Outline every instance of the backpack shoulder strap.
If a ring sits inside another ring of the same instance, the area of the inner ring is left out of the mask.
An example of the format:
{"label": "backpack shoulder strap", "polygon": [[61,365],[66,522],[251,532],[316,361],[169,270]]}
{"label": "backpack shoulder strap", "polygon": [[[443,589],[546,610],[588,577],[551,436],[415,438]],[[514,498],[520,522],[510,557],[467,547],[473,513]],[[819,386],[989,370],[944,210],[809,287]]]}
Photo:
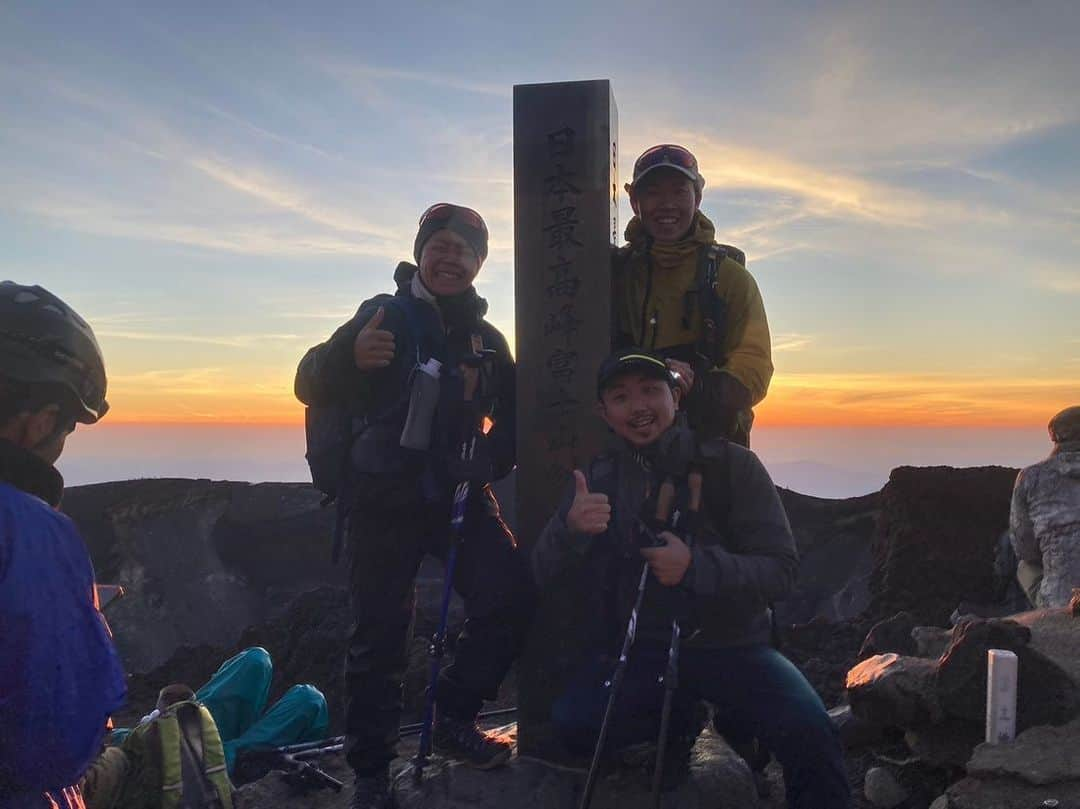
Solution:
{"label": "backpack shoulder strap", "polygon": [[220,734],[210,711],[200,703],[196,703],[198,708],[198,720],[203,746],[203,773],[213,788],[223,809],[232,809],[232,785],[228,777],[226,756]]}
{"label": "backpack shoulder strap", "polygon": [[745,252],[731,245],[722,244],[717,245],[723,252],[726,257],[732,259],[745,268],[746,266]]}
{"label": "backpack shoulder strap", "polygon": [[621,246],[612,248],[612,269],[617,273],[626,270],[636,250],[632,244],[628,243]]}
{"label": "backpack shoulder strap", "polygon": [[224,809],[232,809],[232,788],[228,778],[225,757],[219,732],[209,711],[200,703],[193,701],[185,701],[172,706],[167,715],[176,729],[176,749],[164,751],[167,756],[175,756],[179,763],[181,790],[181,805],[195,807],[220,807]]}
{"label": "backpack shoulder strap", "polygon": [[418,357],[422,360],[432,357],[446,362],[446,334],[440,314],[434,306],[409,295],[394,295],[395,306],[404,311],[411,337],[419,348]]}
{"label": "backpack shoulder strap", "polygon": [[724,245],[710,244],[702,247],[698,253],[696,284],[701,310],[703,328],[699,351],[715,366],[722,366],[727,359],[722,348],[727,329],[727,303],[717,292],[718,267],[727,255]]}
{"label": "backpack shoulder strap", "polygon": [[402,314],[406,322],[407,331],[415,349],[418,365],[424,358],[420,355],[426,347],[425,332],[421,327],[419,314],[416,310],[415,303],[411,297],[400,295],[390,295],[380,304],[393,308]]}
{"label": "backpack shoulder strap", "polygon": [[176,809],[182,805],[184,784],[180,750],[180,731],[178,722],[174,711],[166,711],[150,723],[145,733],[151,759],[158,767],[161,775],[161,809]]}
{"label": "backpack shoulder strap", "polygon": [[613,453],[603,453],[593,459],[589,467],[589,486],[591,491],[607,495],[610,502],[614,499],[617,487],[617,462]]}

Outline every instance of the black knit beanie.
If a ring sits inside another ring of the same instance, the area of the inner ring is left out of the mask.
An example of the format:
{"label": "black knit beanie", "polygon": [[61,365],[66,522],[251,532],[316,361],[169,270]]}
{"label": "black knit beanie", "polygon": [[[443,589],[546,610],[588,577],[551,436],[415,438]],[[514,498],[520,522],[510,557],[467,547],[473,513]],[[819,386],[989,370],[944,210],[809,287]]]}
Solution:
{"label": "black knit beanie", "polygon": [[421,218],[418,232],[414,244],[414,259],[418,265],[423,248],[429,238],[441,229],[447,229],[462,237],[472,248],[481,262],[485,261],[488,250],[488,230],[481,216],[470,208],[447,203],[440,203],[430,207]]}

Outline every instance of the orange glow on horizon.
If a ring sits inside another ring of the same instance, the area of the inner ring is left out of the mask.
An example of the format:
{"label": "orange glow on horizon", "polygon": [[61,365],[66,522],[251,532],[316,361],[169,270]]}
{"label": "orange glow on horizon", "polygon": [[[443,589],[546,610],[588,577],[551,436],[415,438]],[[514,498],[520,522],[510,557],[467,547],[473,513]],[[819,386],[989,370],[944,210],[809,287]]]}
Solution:
{"label": "orange glow on horizon", "polygon": [[[757,427],[1013,427],[1042,426],[1060,409],[1080,402],[1080,386],[1073,379],[987,379],[939,375],[797,374],[776,376],[767,399],[756,409]],[[244,424],[256,426],[303,426],[304,408],[285,388],[233,386],[229,389],[206,388],[196,391],[116,390],[111,398],[110,424],[170,424],[183,425]]]}
{"label": "orange glow on horizon", "polygon": [[872,427],[876,426],[1021,427],[1046,424],[1054,413],[1080,400],[1080,384],[1072,379],[1015,378],[1000,379],[948,375],[800,374],[775,377],[768,397],[757,409],[757,425],[785,426]]}

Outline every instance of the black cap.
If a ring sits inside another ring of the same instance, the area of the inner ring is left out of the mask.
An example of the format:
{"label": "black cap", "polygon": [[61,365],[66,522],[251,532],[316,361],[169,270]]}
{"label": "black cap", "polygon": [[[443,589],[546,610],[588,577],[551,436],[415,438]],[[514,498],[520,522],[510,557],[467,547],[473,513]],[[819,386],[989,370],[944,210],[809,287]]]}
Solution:
{"label": "black cap", "polygon": [[597,375],[597,395],[600,399],[604,391],[616,377],[632,372],[660,379],[674,387],[678,383],[662,357],[638,347],[628,347],[615,351],[602,362]]}

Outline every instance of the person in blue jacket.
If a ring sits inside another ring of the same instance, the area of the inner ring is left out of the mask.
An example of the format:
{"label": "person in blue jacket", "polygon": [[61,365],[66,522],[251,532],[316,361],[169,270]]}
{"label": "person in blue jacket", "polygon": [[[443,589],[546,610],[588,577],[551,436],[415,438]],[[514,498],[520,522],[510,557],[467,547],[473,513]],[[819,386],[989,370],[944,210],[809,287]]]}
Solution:
{"label": "person in blue jacket", "polygon": [[106,378],[102,355],[90,326],[59,298],[39,286],[25,286],[6,281],[0,284],[0,809],[84,806],[77,782],[100,749],[110,714],[122,706],[127,695],[123,670],[104,619],[97,608],[92,565],[83,542],[71,520],[57,511],[63,491],[63,479],[54,466],[67,438],[78,423],[94,424],[106,413]]}

